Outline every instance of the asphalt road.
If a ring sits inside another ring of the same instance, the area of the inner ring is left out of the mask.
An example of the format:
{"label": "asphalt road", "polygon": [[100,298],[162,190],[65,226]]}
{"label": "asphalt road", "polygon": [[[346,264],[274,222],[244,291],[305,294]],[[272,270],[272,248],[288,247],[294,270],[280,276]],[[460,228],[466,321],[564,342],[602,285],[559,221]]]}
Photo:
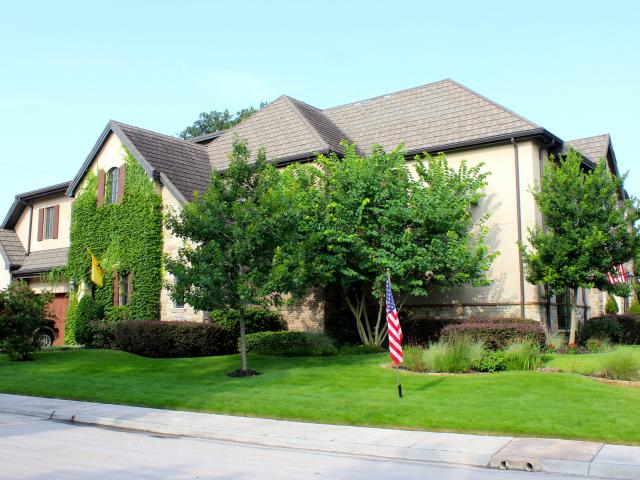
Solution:
{"label": "asphalt road", "polygon": [[507,480],[527,479],[532,480],[579,479],[575,477],[533,473],[464,468],[413,462],[387,461],[379,459],[294,450],[261,447],[188,438],[159,436],[53,422],[32,417],[0,414],[0,480],[73,479],[119,480],[160,479],[333,479],[356,479],[369,480],[386,479],[421,480],[430,479],[439,480],[484,479]]}

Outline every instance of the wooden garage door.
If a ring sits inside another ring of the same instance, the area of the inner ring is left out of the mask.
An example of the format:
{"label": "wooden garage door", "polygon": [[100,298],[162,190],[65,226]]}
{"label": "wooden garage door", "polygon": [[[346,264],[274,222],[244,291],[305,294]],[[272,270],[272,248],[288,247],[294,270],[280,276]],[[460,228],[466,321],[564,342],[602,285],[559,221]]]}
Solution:
{"label": "wooden garage door", "polygon": [[68,299],[66,294],[56,294],[51,304],[50,310],[55,319],[57,330],[58,328],[58,336],[55,340],[54,345],[58,346],[64,344],[64,327],[66,318],[66,314],[68,305]]}

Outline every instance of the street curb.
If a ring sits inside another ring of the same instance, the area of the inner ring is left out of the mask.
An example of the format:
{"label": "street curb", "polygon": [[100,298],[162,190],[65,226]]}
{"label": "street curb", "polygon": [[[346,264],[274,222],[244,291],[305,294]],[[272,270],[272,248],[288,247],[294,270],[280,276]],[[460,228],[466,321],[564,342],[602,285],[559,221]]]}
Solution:
{"label": "street curb", "polygon": [[[516,470],[575,475],[592,478],[631,480],[640,478],[640,448],[608,445],[589,442],[577,442],[547,439],[527,439],[507,437],[492,437],[503,444],[489,453],[487,448],[465,451],[448,448],[430,448],[439,443],[428,442],[425,448],[420,447],[420,442],[406,446],[395,446],[334,439],[306,438],[304,433],[272,434],[260,433],[259,429],[253,432],[241,432],[225,426],[202,428],[158,422],[152,422],[96,415],[82,410],[110,406],[86,402],[70,402],[66,406],[63,401],[55,400],[60,406],[57,410],[49,407],[20,406],[19,403],[0,404],[0,413],[24,415],[51,421],[71,423],[163,435],[170,435],[260,446],[403,460],[495,469]],[[598,451],[588,460],[553,458],[546,458],[534,449],[528,452],[512,448],[519,442],[529,440],[536,442],[563,442],[570,445],[585,445]],[[635,461],[631,464],[624,463],[629,454]],[[620,450],[629,449],[626,457]],[[156,410],[170,415],[172,411]],[[235,420],[243,417],[228,417]],[[283,424],[298,423],[283,421]],[[141,407],[130,407],[133,411]],[[329,426],[317,424],[319,428]],[[119,408],[129,407],[113,405]],[[307,427],[314,424],[303,424]]]}

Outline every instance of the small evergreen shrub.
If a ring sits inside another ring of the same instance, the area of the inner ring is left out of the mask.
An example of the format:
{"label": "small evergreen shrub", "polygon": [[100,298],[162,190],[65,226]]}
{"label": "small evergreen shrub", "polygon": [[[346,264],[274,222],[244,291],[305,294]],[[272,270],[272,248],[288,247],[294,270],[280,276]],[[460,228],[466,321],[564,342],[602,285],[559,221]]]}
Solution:
{"label": "small evergreen shrub", "polygon": [[601,361],[601,370],[598,374],[603,377],[614,380],[625,380],[627,381],[640,380],[640,360],[631,352],[627,350],[618,349],[603,357]]}
{"label": "small evergreen shrub", "polygon": [[605,313],[608,314],[617,314],[619,310],[618,304],[617,303],[614,297],[610,295],[608,295],[608,297],[607,301],[605,305]]}
{"label": "small evergreen shrub", "polygon": [[512,343],[528,340],[543,347],[546,341],[545,331],[539,322],[529,323],[501,321],[488,321],[486,322],[467,322],[459,324],[452,324],[447,326],[443,329],[441,339],[448,341],[463,337],[467,337],[479,342],[483,342],[487,348],[494,350],[506,349]]}
{"label": "small evergreen shrub", "polygon": [[148,357],[194,357],[220,355],[235,353],[235,336],[219,325],[210,322],[164,321],[122,321],[115,324],[115,341],[117,346],[124,351]]}
{"label": "small evergreen shrub", "polygon": [[632,300],[629,307],[628,313],[632,315],[636,315],[640,314],[640,304],[634,292],[634,294]]}
{"label": "small evergreen shrub", "polygon": [[465,372],[470,370],[472,365],[480,359],[484,353],[484,344],[469,337],[456,337],[449,340],[441,340],[438,342],[430,345],[424,353],[424,360],[427,370],[432,372],[455,373]]}
{"label": "small evergreen shrub", "polygon": [[622,335],[622,330],[619,321],[618,316],[609,314],[590,318],[582,325],[579,331],[579,338],[581,343],[583,343],[590,338],[594,338],[602,340],[608,339],[615,343],[620,342]]}
{"label": "small evergreen shrub", "polygon": [[0,291],[0,348],[13,360],[19,361],[32,360],[34,353],[39,349],[39,343],[34,337],[34,332],[42,325],[44,320],[48,317],[47,308],[51,298],[48,294],[38,295],[32,291],[25,281],[12,282],[6,289]]}
{"label": "small evergreen shrub", "polygon": [[526,339],[525,341],[514,343],[509,346],[505,352],[507,368],[509,370],[533,370],[538,368],[542,363],[542,350],[539,344]]}
{"label": "small evergreen shrub", "polygon": [[471,368],[476,371],[492,373],[505,370],[507,367],[507,354],[503,351],[494,351],[488,350],[481,357],[472,363]]}
{"label": "small evergreen shrub", "polygon": [[[286,330],[286,325],[281,315],[277,312],[266,308],[256,307],[248,308],[245,315],[245,333],[248,334],[267,331],[279,331]],[[209,317],[211,321],[234,333],[238,338],[240,335],[239,314],[236,310],[224,309],[218,309],[210,312]]]}
{"label": "small evergreen shrub", "polygon": [[337,350],[333,342],[329,337],[322,333],[310,332],[275,331],[277,332],[260,332],[246,335],[247,352],[265,355],[284,356],[325,356],[337,354]]}
{"label": "small evergreen shrub", "polygon": [[75,310],[75,338],[78,343],[86,346],[91,347],[93,340],[93,331],[92,324],[103,319],[104,315],[103,309],[95,301],[91,296],[85,294],[79,301]]}

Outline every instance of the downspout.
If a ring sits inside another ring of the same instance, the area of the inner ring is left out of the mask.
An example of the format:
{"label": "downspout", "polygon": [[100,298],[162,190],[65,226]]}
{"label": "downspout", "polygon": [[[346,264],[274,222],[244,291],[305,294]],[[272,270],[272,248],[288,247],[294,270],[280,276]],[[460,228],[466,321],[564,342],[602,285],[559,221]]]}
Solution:
{"label": "downspout", "polygon": [[31,245],[32,231],[33,209],[33,205],[29,202],[27,202],[30,208],[29,216],[28,233],[27,246],[26,251],[26,255],[30,255]]}
{"label": "downspout", "polygon": [[519,155],[517,141],[512,136],[511,141],[514,148],[515,174],[516,203],[517,225],[518,249],[519,280],[520,292],[520,318],[525,319],[525,296],[524,275],[522,253],[521,247],[522,243],[522,221],[521,208],[520,187],[519,164]]}

